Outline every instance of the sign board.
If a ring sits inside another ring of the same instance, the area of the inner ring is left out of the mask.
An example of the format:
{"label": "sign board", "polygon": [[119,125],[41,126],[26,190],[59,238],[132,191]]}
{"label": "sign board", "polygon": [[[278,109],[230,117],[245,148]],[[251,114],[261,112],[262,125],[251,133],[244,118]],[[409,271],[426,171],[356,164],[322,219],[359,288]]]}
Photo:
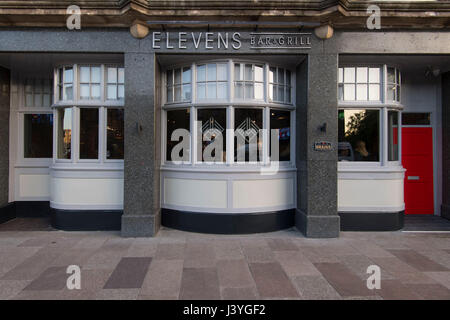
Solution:
{"label": "sign board", "polygon": [[317,151],[331,151],[333,150],[331,142],[323,141],[318,141],[320,142],[315,142],[314,146],[314,150]]}

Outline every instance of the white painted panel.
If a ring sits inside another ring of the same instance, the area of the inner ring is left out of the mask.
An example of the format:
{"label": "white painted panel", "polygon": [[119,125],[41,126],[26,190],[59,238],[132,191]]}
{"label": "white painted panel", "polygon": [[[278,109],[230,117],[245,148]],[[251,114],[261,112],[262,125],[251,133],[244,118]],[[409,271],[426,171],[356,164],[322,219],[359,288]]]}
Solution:
{"label": "white painted panel", "polygon": [[293,179],[270,179],[265,180],[237,180],[233,182],[233,208],[246,208],[287,206],[294,205],[294,184]]}
{"label": "white painted panel", "polygon": [[65,208],[70,209],[123,209],[123,179],[86,179],[64,178],[55,178],[53,177],[51,181],[51,203],[52,207],[63,209]]}
{"label": "white painted panel", "polygon": [[403,185],[403,179],[393,180],[344,180],[340,179],[338,182],[338,211],[398,211],[403,210],[404,206]]}
{"label": "white painted panel", "polygon": [[164,204],[176,206],[201,207],[218,208],[227,208],[227,181],[223,180],[202,180],[188,179],[166,178],[164,180]]}
{"label": "white painted panel", "polygon": [[44,198],[50,196],[50,176],[47,174],[43,175],[33,174],[22,174],[19,178],[19,198],[30,198],[35,197]]}

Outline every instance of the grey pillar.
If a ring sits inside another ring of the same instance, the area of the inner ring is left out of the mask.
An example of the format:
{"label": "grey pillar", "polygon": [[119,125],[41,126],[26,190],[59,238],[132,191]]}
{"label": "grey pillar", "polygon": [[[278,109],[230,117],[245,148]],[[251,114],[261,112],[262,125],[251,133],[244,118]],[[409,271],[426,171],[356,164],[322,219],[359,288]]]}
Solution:
{"label": "grey pillar", "polygon": [[158,150],[159,124],[159,114],[157,110],[155,93],[159,91],[155,89],[156,70],[154,54],[140,53],[125,53],[125,77],[126,81],[125,96],[125,148],[124,171],[124,213],[122,217],[122,237],[142,237],[155,236],[160,226],[159,189],[159,154]]}
{"label": "grey pillar", "polygon": [[443,173],[442,199],[441,216],[447,219],[450,219],[450,71],[442,75],[442,143],[442,153]]}
{"label": "grey pillar", "polygon": [[[296,130],[297,191],[297,198],[296,227],[307,237],[323,238],[338,237],[340,230],[340,219],[337,212],[337,145],[338,139],[337,80],[338,54],[310,54],[297,69],[297,97]],[[333,151],[314,151],[314,143],[319,141],[332,142]]]}
{"label": "grey pillar", "polygon": [[0,67],[0,142],[1,140],[0,147],[0,223],[8,220],[14,217],[14,213],[8,204],[9,178],[9,127],[10,105],[10,75],[9,70]]}

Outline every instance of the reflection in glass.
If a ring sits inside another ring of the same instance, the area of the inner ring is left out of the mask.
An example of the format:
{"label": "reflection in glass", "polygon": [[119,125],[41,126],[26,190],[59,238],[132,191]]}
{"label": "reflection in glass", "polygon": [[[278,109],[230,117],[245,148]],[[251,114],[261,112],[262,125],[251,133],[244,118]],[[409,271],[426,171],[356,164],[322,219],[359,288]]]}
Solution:
{"label": "reflection in glass", "polygon": [[399,146],[398,142],[399,138],[398,117],[398,112],[396,111],[388,111],[388,161],[398,161],[399,159]]}
{"label": "reflection in glass", "polygon": [[339,141],[338,152],[339,161],[379,161],[379,131],[380,129],[379,110],[339,110],[338,117],[338,137]]}
{"label": "reflection in glass", "polygon": [[[213,159],[218,159],[214,162],[226,162],[226,109],[220,108],[215,109],[198,109],[197,114],[197,121],[201,122],[201,133],[199,136],[203,135],[202,141],[200,142],[200,136],[198,143],[201,143],[201,148],[199,145],[197,148],[198,153],[197,158],[199,162],[209,162],[208,156]],[[213,148],[215,140],[220,135],[222,139],[222,145],[218,145],[217,148]],[[209,145],[211,147],[205,151],[205,150]],[[221,152],[223,156],[219,156]],[[211,141],[204,141],[209,140]]]}
{"label": "reflection in glass", "polygon": [[[291,111],[284,111],[271,109],[270,126],[270,130],[278,129],[279,131],[278,140],[279,138],[279,150],[278,161],[290,161],[290,129],[291,125],[290,118]],[[272,151],[270,146],[269,154],[272,155]],[[269,134],[270,138],[271,136],[270,132]],[[271,140],[270,145],[271,147]]]}
{"label": "reflection in glass", "polygon": [[106,159],[124,159],[124,109],[107,109],[107,148]]}
{"label": "reflection in glass", "polygon": [[98,159],[99,127],[99,110],[96,108],[81,108],[80,111],[80,159]]}
{"label": "reflection in glass", "polygon": [[[190,109],[180,109],[178,110],[171,110],[167,111],[167,129],[166,133],[167,135],[166,139],[167,143],[166,148],[166,161],[172,161],[171,153],[172,155],[172,149],[182,141],[171,141],[172,134],[175,130],[180,129],[184,129],[190,132]],[[181,159],[185,156],[181,148],[179,156]]]}
{"label": "reflection in glass", "polygon": [[58,138],[57,153],[58,159],[71,159],[71,145],[72,123],[72,111],[71,107],[66,109],[59,109],[57,112],[58,117],[58,121],[57,140]]}
{"label": "reflection in glass", "polygon": [[53,114],[24,114],[24,158],[52,158],[53,134]]}
{"label": "reflection in glass", "polygon": [[263,127],[262,117],[263,113],[261,109],[247,109],[239,108],[235,110],[235,137],[234,152],[235,162],[239,162],[260,161],[262,152],[262,138],[260,134],[260,131]]}

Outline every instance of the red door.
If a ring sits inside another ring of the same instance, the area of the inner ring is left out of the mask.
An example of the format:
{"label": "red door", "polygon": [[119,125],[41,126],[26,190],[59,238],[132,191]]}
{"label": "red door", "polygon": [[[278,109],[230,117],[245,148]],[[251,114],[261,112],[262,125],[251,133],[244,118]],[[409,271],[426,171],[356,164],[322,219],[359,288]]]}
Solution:
{"label": "red door", "polygon": [[434,214],[433,170],[433,152],[432,127],[402,127],[402,166],[406,169],[404,185],[405,211],[406,214]]}

